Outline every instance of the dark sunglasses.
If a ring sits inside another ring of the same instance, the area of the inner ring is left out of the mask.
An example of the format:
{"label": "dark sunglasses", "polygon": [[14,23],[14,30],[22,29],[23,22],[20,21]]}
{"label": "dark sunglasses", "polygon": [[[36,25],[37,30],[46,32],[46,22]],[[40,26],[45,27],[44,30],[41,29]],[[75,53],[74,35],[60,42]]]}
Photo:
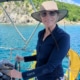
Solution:
{"label": "dark sunglasses", "polygon": [[59,13],[59,12],[55,10],[56,11],[49,11],[43,10],[45,11],[40,11],[40,16],[45,17],[47,16],[48,13],[50,16],[54,16]]}

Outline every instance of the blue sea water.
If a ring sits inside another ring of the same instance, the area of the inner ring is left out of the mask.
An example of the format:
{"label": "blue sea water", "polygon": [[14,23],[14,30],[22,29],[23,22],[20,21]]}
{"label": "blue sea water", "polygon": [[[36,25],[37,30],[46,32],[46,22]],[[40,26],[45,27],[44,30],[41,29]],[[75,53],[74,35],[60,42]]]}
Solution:
{"label": "blue sea water", "polygon": [[[40,25],[35,33],[32,38],[28,45],[27,44],[26,50],[19,50],[23,48],[24,48],[25,44],[25,42],[20,36],[12,25],[8,24],[0,24],[0,60],[5,59],[7,59],[14,64],[15,64],[15,59],[16,55],[25,56],[31,55],[33,52],[35,50],[38,37],[38,32],[44,28],[42,25]],[[60,27],[66,31],[70,36],[71,45],[71,49],[75,50],[80,56],[80,25],[65,25],[65,27],[60,25]],[[24,37],[25,37],[26,41],[28,40],[36,25],[17,25],[17,27]],[[30,68],[30,62],[26,63],[22,62],[21,65],[21,70],[23,71]],[[65,72],[68,67],[68,58],[65,57],[64,61],[63,59],[63,64],[64,70]],[[9,50],[13,48],[19,48],[18,50],[14,49],[16,50],[11,50],[11,51]],[[4,48],[1,47],[6,47]]]}

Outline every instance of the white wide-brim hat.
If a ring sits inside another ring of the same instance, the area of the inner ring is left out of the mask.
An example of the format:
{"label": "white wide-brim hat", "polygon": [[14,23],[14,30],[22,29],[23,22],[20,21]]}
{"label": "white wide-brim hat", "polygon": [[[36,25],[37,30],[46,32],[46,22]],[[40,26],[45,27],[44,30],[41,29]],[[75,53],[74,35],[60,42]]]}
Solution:
{"label": "white wide-brim hat", "polygon": [[50,11],[56,11],[54,10],[58,11],[59,15],[58,13],[59,16],[58,21],[62,20],[68,13],[68,10],[64,9],[58,10],[57,4],[53,1],[46,1],[42,3],[38,12],[35,12],[31,14],[32,17],[38,21],[42,22],[40,16],[40,11],[45,11],[43,10]]}

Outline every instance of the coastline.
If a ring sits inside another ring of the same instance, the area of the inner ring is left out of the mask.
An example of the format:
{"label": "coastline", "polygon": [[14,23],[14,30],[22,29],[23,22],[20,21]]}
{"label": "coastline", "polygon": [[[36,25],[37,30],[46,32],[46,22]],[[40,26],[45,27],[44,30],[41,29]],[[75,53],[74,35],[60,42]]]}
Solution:
{"label": "coastline", "polygon": [[[80,21],[78,22],[73,22],[67,21],[61,20],[63,21],[60,21],[56,24],[61,25],[80,25]],[[31,22],[25,23],[13,23],[17,26],[18,25],[38,25],[40,23],[37,21],[33,22],[35,21]],[[6,23],[2,22],[2,24],[0,21],[0,24],[7,25],[13,25],[10,23]],[[39,25],[44,25],[42,23]]]}
{"label": "coastline", "polygon": [[60,25],[80,25],[80,21],[76,22],[70,21],[64,19],[60,21],[57,23]]}

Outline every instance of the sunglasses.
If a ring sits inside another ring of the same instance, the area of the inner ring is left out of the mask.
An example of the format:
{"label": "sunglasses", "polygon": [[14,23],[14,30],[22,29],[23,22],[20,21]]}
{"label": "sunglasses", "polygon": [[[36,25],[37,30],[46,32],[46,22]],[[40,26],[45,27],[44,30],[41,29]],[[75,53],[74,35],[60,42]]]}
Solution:
{"label": "sunglasses", "polygon": [[40,16],[42,17],[46,17],[49,13],[50,16],[54,16],[59,13],[59,12],[55,10],[56,11],[49,11],[43,10],[45,11],[40,11]]}

